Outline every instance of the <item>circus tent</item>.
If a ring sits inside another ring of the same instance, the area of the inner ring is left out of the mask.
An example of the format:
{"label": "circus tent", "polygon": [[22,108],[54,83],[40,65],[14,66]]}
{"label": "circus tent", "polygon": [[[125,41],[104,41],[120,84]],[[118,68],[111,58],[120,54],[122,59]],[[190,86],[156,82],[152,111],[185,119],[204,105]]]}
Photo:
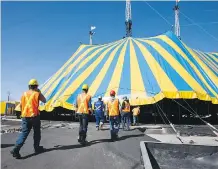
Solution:
{"label": "circus tent", "polygon": [[218,63],[218,53],[207,53],[191,49],[184,43],[172,32],[168,32],[158,36],[147,38],[138,38],[128,37],[111,43],[99,45],[88,45],[82,44],[68,61],[50,78],[40,87],[47,100],[47,104],[41,104],[40,110],[51,111],[56,107],[61,107],[73,110],[77,95],[81,92],[81,85],[85,83],[90,86],[89,93],[92,97],[94,102],[99,95],[103,96],[103,100],[107,100],[110,90],[115,90],[119,99],[126,95],[129,98],[132,105],[138,105],[153,104],[165,98],[176,99],[192,99],[197,98],[201,100],[210,101],[214,104],[218,104]]}

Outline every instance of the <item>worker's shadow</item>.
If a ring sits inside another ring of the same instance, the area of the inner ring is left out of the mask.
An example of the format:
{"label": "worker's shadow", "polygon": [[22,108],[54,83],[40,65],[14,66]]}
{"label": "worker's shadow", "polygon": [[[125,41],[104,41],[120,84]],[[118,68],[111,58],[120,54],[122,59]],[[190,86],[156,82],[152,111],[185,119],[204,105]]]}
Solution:
{"label": "worker's shadow", "polygon": [[[45,151],[41,153],[35,154],[37,153],[35,153],[22,157],[22,159],[26,159],[37,155],[40,154],[52,151],[61,150],[67,150],[81,148],[90,146],[95,144],[107,142],[112,142],[111,139],[99,139],[97,140],[93,140],[89,142],[84,146],[80,144],[70,145],[63,145],[65,146],[60,145],[54,146],[54,148],[45,149]],[[143,134],[139,134],[135,135],[127,135],[119,137],[120,138],[116,141],[119,141],[134,137],[142,137],[145,135]]]}

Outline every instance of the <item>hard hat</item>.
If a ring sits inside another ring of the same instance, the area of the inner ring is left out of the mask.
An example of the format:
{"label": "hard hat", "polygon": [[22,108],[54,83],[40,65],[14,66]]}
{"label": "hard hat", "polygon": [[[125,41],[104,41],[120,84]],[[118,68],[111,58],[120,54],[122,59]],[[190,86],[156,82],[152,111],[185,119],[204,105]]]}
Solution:
{"label": "hard hat", "polygon": [[98,99],[102,99],[102,96],[98,96]]}
{"label": "hard hat", "polygon": [[116,94],[114,90],[111,90],[110,93],[111,96],[115,96],[115,94]]}
{"label": "hard hat", "polygon": [[37,85],[38,87],[38,83],[36,79],[32,79],[29,81],[29,85]]}
{"label": "hard hat", "polygon": [[88,85],[87,84],[83,84],[82,89],[84,90],[88,90]]}

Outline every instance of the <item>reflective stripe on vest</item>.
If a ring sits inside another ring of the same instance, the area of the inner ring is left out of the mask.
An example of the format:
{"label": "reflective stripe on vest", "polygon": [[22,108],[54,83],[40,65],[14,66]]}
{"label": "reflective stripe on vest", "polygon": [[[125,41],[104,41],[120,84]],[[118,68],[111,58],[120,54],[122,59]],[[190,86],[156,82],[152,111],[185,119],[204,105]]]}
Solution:
{"label": "reflective stripe on vest", "polygon": [[[80,113],[84,113],[88,114],[89,113],[88,108],[88,104],[87,102],[85,106],[85,102],[88,96],[87,94],[83,99],[82,95],[79,95],[80,100],[79,105],[78,111],[76,112]],[[82,111],[80,110],[83,106],[83,110]]]}
{"label": "reflective stripe on vest", "polygon": [[[110,100],[108,104],[110,104],[108,106],[109,112],[109,116],[115,116],[119,115],[119,104],[118,106],[119,103],[117,99],[112,102]],[[116,102],[117,105],[115,105]]]}
{"label": "reflective stripe on vest", "polygon": [[33,100],[36,93],[37,92],[32,92],[32,93],[28,99],[28,97],[26,92],[24,93],[25,101],[25,105],[21,105],[24,106],[22,113],[22,117],[32,117],[36,115],[34,113],[38,114],[38,112],[34,112],[33,107],[34,105],[29,104],[32,103]]}
{"label": "reflective stripe on vest", "polygon": [[121,111],[126,112],[130,112],[130,104],[128,102],[124,101],[125,106],[123,110]]}
{"label": "reflective stripe on vest", "polygon": [[96,110],[100,110],[101,106],[101,105],[97,107],[96,105]]}

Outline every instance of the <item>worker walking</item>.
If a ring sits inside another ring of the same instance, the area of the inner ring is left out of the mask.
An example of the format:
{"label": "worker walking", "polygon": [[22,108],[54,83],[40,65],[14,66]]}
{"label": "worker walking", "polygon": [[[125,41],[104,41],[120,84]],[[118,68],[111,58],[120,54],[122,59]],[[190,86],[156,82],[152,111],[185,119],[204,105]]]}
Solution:
{"label": "worker walking", "polygon": [[102,129],[104,122],[104,104],[102,100],[102,98],[100,95],[98,98],[98,101],[94,103],[95,116],[96,122],[96,130]]}
{"label": "worker walking", "polygon": [[82,87],[82,93],[77,96],[76,105],[76,109],[77,107],[76,113],[78,114],[79,118],[80,125],[79,129],[79,133],[78,142],[84,145],[86,142],[87,131],[89,118],[89,114],[92,113],[92,107],[91,100],[91,96],[87,94],[88,92],[88,85],[86,84],[85,83]]}
{"label": "worker walking", "polygon": [[21,156],[19,152],[30,132],[33,127],[34,133],[33,137],[34,141],[34,147],[35,153],[40,153],[44,151],[45,150],[42,146],[38,146],[40,145],[41,135],[41,130],[40,113],[38,108],[39,106],[39,101],[41,101],[46,104],[46,99],[38,88],[38,83],[36,79],[31,79],[29,82],[29,90],[25,92],[21,98],[21,102],[20,107],[21,107],[22,127],[22,131],[19,136],[17,140],[14,148],[11,152],[11,154],[16,158],[20,160]]}
{"label": "worker walking", "polygon": [[118,139],[119,125],[120,121],[119,123],[119,113],[120,115],[119,108],[120,108],[119,99],[117,99],[115,98],[115,94],[116,94],[114,90],[111,90],[110,93],[111,98],[110,99],[107,104],[107,112],[109,116],[110,129],[111,139],[113,141],[114,141]]}
{"label": "worker walking", "polygon": [[130,110],[130,105],[129,101],[126,96],[123,98],[124,100],[121,107],[121,118],[122,126],[123,130],[128,129],[126,130],[130,130],[131,119],[129,118],[131,117]]}
{"label": "worker walking", "polygon": [[138,106],[136,107],[132,110],[133,114],[133,125],[138,125],[139,123],[138,124],[139,120],[138,117],[140,113],[140,107]]}

